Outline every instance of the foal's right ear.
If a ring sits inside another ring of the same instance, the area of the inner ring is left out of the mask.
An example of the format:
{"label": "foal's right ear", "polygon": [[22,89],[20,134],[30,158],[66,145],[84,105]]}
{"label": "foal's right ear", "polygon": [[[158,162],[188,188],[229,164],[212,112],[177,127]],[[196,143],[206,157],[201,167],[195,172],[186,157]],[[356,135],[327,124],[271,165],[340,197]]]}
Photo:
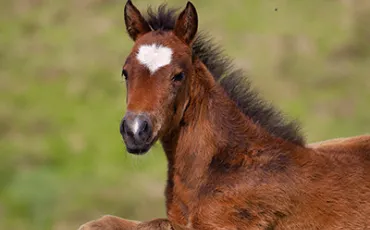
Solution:
{"label": "foal's right ear", "polygon": [[146,20],[143,17],[137,8],[132,4],[131,0],[128,0],[125,6],[124,13],[125,22],[126,26],[126,29],[129,35],[134,41],[138,39],[142,35],[151,31],[150,27]]}

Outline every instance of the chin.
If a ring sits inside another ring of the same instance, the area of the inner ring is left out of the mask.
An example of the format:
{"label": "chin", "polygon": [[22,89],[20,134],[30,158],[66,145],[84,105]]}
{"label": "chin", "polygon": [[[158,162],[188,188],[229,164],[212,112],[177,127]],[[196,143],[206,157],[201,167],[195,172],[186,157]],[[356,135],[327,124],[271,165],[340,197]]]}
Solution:
{"label": "chin", "polygon": [[143,155],[145,154],[150,150],[151,146],[152,145],[147,145],[149,146],[131,147],[133,148],[129,147],[126,147],[127,152],[131,154],[138,155]]}
{"label": "chin", "polygon": [[143,155],[147,153],[151,148],[154,144],[156,142],[157,138],[153,138],[151,142],[141,145],[133,145],[125,143],[127,152],[131,154],[138,155]]}

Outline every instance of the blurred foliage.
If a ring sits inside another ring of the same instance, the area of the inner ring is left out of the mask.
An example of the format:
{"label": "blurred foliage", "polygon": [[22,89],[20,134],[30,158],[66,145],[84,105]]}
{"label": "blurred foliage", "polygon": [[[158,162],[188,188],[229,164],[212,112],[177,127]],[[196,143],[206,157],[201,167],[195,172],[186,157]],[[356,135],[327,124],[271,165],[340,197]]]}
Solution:
{"label": "blurred foliage", "polygon": [[[166,173],[166,162],[159,143],[146,156],[136,157],[126,154],[118,129],[125,107],[125,88],[120,79],[121,66],[133,43],[129,39],[125,32],[123,20],[124,1],[82,0],[14,0],[0,2],[0,196],[0,229],[57,230],[76,229],[80,224],[104,214],[110,214],[141,220],[165,216],[163,193]],[[292,117],[298,118],[309,141],[362,134],[370,131],[370,5],[368,0],[323,1],[319,0],[275,0],[245,1],[193,0],[198,9],[201,29],[206,30],[225,48],[227,54],[235,59],[236,64],[246,69],[255,85],[267,99],[271,101]],[[167,0],[171,6],[183,7],[186,2],[178,0]],[[136,4],[143,10],[149,2],[136,0]],[[154,6],[162,2],[156,0],[150,2]]]}

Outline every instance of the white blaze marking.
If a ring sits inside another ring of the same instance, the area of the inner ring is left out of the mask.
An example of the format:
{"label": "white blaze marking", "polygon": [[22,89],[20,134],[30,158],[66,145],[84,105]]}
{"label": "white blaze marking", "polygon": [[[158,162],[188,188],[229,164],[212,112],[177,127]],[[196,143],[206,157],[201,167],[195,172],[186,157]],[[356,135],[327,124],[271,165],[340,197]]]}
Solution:
{"label": "white blaze marking", "polygon": [[138,119],[135,119],[133,128],[133,132],[136,134],[138,130],[139,126],[139,124]]}
{"label": "white blaze marking", "polygon": [[151,74],[152,74],[160,68],[166,65],[170,64],[170,63],[172,59],[172,55],[173,51],[169,48],[161,45],[155,44],[151,44],[153,45],[142,45],[139,49],[139,50],[136,56],[140,63],[144,65],[150,70]]}

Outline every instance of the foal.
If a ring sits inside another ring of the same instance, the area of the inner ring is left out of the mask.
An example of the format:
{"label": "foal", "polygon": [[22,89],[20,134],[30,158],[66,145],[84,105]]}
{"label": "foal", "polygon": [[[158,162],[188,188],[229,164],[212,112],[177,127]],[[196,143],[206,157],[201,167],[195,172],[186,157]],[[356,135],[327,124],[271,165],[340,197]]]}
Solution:
{"label": "foal", "polygon": [[306,145],[295,124],[285,122],[279,112],[262,101],[249,87],[241,71],[233,69],[229,61],[221,56],[219,50],[203,37],[196,37],[198,18],[195,7],[189,2],[177,18],[172,10],[166,10],[162,5],[156,14],[149,10],[146,20],[129,0],[125,8],[125,21],[128,34],[136,42],[123,67],[123,72],[127,86],[127,112],[121,124],[121,132],[128,152],[135,154],[145,154],[158,139],[162,143],[168,162],[168,179],[165,193],[168,219],[157,219],[142,223],[111,216],[106,216],[81,226],[82,230],[169,229],[225,229],[229,230],[250,229],[370,229],[370,135],[324,142],[320,144]]}

